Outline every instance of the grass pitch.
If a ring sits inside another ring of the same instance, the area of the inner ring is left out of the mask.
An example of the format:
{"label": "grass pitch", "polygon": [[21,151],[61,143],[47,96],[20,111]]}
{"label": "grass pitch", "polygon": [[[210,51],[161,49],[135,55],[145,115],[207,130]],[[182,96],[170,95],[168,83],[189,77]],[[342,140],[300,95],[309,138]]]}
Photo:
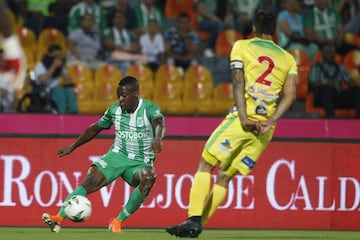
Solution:
{"label": "grass pitch", "polygon": [[[109,233],[106,229],[94,228],[63,228],[60,233],[53,233],[47,228],[13,227],[0,227],[0,239],[7,240],[58,240],[56,239],[73,240],[83,239],[90,240],[99,240],[103,239],[110,240],[117,240],[121,239],[132,240],[155,240],[180,239],[170,235],[163,229],[124,229],[123,233],[119,234]],[[211,230],[205,229],[199,237],[198,239],[211,240],[256,240],[260,239],[273,240],[323,240],[327,239],[332,240],[360,240],[360,231],[309,231],[287,230]]]}

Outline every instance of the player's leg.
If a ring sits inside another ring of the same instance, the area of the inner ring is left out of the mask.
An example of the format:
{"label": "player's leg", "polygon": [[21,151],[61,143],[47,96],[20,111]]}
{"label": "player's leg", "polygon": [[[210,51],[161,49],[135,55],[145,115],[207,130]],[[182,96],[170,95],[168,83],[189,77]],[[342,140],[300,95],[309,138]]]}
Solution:
{"label": "player's leg", "polygon": [[167,227],[166,230],[169,234],[181,237],[196,237],[200,234],[202,230],[201,221],[204,203],[208,196],[210,190],[211,182],[211,173],[219,160],[214,159],[213,163],[211,164],[202,158],[200,161],[198,169],[194,176],[194,179],[190,190],[189,199],[188,219],[182,223],[178,225]]}
{"label": "player's leg", "polygon": [[131,167],[125,171],[123,177],[126,182],[135,187],[130,196],[127,202],[122,210],[116,218],[110,220],[109,229],[113,232],[123,232],[121,230],[123,222],[135,212],[147,198],[156,180],[156,173],[154,167],[143,164],[133,167]]}
{"label": "player's leg", "polygon": [[[99,170],[97,166],[94,165],[89,168],[86,176],[83,182],[72,192],[66,197],[65,202],[73,196],[78,195],[86,196],[89,194],[98,190],[102,187],[107,185],[108,182],[103,172]],[[61,226],[66,217],[64,209],[64,204],[56,215],[51,215],[47,213],[43,213],[42,218],[45,223],[49,225],[50,229],[54,232],[58,232],[61,230]]]}
{"label": "player's leg", "polygon": [[238,135],[243,137],[243,141],[241,141],[241,144],[235,145],[241,147],[236,156],[233,156],[234,160],[232,161],[230,166],[222,166],[217,175],[216,181],[210,194],[207,200],[206,205],[204,209],[202,217],[202,222],[204,226],[218,208],[225,198],[227,193],[228,185],[233,176],[234,176],[238,173],[246,177],[253,169],[257,161],[271,139],[272,138],[273,130],[261,136],[257,136],[249,132],[238,133],[240,134]]}

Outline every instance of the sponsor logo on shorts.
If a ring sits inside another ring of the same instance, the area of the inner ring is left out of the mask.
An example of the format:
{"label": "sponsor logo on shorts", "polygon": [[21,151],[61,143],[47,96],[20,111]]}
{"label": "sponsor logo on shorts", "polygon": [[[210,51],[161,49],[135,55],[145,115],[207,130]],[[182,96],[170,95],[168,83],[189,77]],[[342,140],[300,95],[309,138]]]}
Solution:
{"label": "sponsor logo on shorts", "polygon": [[227,139],[224,140],[224,141],[219,144],[220,151],[225,153],[229,153],[232,149],[232,147],[230,141]]}
{"label": "sponsor logo on shorts", "polygon": [[241,160],[249,169],[253,169],[254,166],[256,162],[247,156],[246,156]]}

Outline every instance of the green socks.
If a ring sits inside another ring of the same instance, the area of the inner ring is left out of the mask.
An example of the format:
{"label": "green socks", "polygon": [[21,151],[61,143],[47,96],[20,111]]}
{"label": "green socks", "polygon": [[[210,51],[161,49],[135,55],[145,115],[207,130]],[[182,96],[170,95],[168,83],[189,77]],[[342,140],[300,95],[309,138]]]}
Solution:
{"label": "green socks", "polygon": [[137,186],[131,194],[128,201],[123,209],[117,217],[116,219],[124,221],[140,207],[147,197],[147,196],[142,195],[138,187]]}

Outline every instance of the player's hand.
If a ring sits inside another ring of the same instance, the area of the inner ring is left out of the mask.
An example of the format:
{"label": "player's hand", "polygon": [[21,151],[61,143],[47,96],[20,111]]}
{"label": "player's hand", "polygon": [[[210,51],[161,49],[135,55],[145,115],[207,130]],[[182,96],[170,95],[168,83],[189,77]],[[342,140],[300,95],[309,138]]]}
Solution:
{"label": "player's hand", "polygon": [[257,126],[259,136],[260,135],[264,134],[269,131],[272,127],[274,123],[272,120],[266,120],[268,121],[263,121],[258,123]]}
{"label": "player's hand", "polygon": [[244,130],[247,131],[252,131],[256,133],[257,131],[257,122],[254,121],[247,118],[243,120],[241,120],[241,124]]}
{"label": "player's hand", "polygon": [[70,146],[65,146],[67,147],[61,147],[58,151],[57,155],[59,156],[57,157],[62,157],[71,153],[74,149]]}
{"label": "player's hand", "polygon": [[161,152],[162,150],[162,143],[161,139],[155,139],[151,144],[151,148],[155,154],[157,154]]}

